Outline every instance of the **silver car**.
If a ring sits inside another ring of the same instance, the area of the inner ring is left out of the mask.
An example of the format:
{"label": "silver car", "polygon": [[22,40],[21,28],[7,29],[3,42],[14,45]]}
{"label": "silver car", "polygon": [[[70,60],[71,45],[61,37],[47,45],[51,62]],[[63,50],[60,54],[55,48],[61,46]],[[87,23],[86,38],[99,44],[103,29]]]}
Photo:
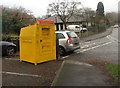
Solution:
{"label": "silver car", "polygon": [[76,49],[80,49],[80,46],[79,41],[80,41],[78,36],[77,36],[75,32],[71,31],[56,31],[56,35],[59,40],[59,51],[60,55],[63,55],[67,53],[68,52],[76,50]]}

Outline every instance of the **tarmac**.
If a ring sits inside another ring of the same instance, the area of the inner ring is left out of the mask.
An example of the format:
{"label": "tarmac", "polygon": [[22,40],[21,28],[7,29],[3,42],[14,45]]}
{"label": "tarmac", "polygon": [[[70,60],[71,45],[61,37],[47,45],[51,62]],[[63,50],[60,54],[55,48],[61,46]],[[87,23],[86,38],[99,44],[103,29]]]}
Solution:
{"label": "tarmac", "polygon": [[[107,84],[106,84],[105,80],[108,78],[103,74],[102,74],[101,70],[100,70],[96,67],[90,64],[85,63],[77,61],[74,61],[74,58],[69,60],[69,58],[68,58],[64,60],[54,80],[53,81],[51,86],[111,86]],[[83,38],[80,40],[87,41],[88,41],[96,39],[107,36],[108,35],[112,33],[112,28],[108,29],[105,32],[98,34]]]}

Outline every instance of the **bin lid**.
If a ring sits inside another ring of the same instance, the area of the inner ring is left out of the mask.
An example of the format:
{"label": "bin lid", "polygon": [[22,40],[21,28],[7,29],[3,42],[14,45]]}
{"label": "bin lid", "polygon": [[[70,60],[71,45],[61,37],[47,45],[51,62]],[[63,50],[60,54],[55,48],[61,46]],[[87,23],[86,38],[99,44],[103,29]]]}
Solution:
{"label": "bin lid", "polygon": [[50,25],[54,25],[54,21],[50,21],[42,20],[36,20],[38,24],[45,24]]}

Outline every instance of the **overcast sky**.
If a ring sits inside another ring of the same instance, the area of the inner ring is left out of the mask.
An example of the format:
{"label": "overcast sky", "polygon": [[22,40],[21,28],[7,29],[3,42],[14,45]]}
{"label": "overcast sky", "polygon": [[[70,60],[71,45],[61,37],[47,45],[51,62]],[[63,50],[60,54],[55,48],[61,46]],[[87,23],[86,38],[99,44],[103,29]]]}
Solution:
{"label": "overcast sky", "polygon": [[[11,7],[17,7],[21,6],[27,9],[28,10],[29,10],[34,13],[32,14],[37,17],[40,16],[45,15],[48,7],[48,3],[49,4],[53,2],[57,1],[59,0],[0,0],[0,5]],[[103,2],[104,6],[105,13],[106,12],[113,12],[111,11],[117,12],[118,10],[118,4],[119,0],[75,0],[75,1],[79,1],[85,6],[83,7],[88,7],[94,9],[92,10],[96,10],[97,8],[98,1],[99,3],[100,1]],[[69,1],[73,1],[74,0],[67,0]]]}

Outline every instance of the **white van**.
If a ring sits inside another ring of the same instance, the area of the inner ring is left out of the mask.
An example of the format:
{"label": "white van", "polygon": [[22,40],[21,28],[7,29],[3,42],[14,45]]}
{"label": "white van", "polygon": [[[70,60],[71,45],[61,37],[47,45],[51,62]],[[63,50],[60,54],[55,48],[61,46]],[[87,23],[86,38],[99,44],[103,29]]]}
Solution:
{"label": "white van", "polygon": [[79,25],[71,25],[67,26],[67,29],[71,31],[78,32],[83,32],[87,31],[87,28],[82,27]]}

